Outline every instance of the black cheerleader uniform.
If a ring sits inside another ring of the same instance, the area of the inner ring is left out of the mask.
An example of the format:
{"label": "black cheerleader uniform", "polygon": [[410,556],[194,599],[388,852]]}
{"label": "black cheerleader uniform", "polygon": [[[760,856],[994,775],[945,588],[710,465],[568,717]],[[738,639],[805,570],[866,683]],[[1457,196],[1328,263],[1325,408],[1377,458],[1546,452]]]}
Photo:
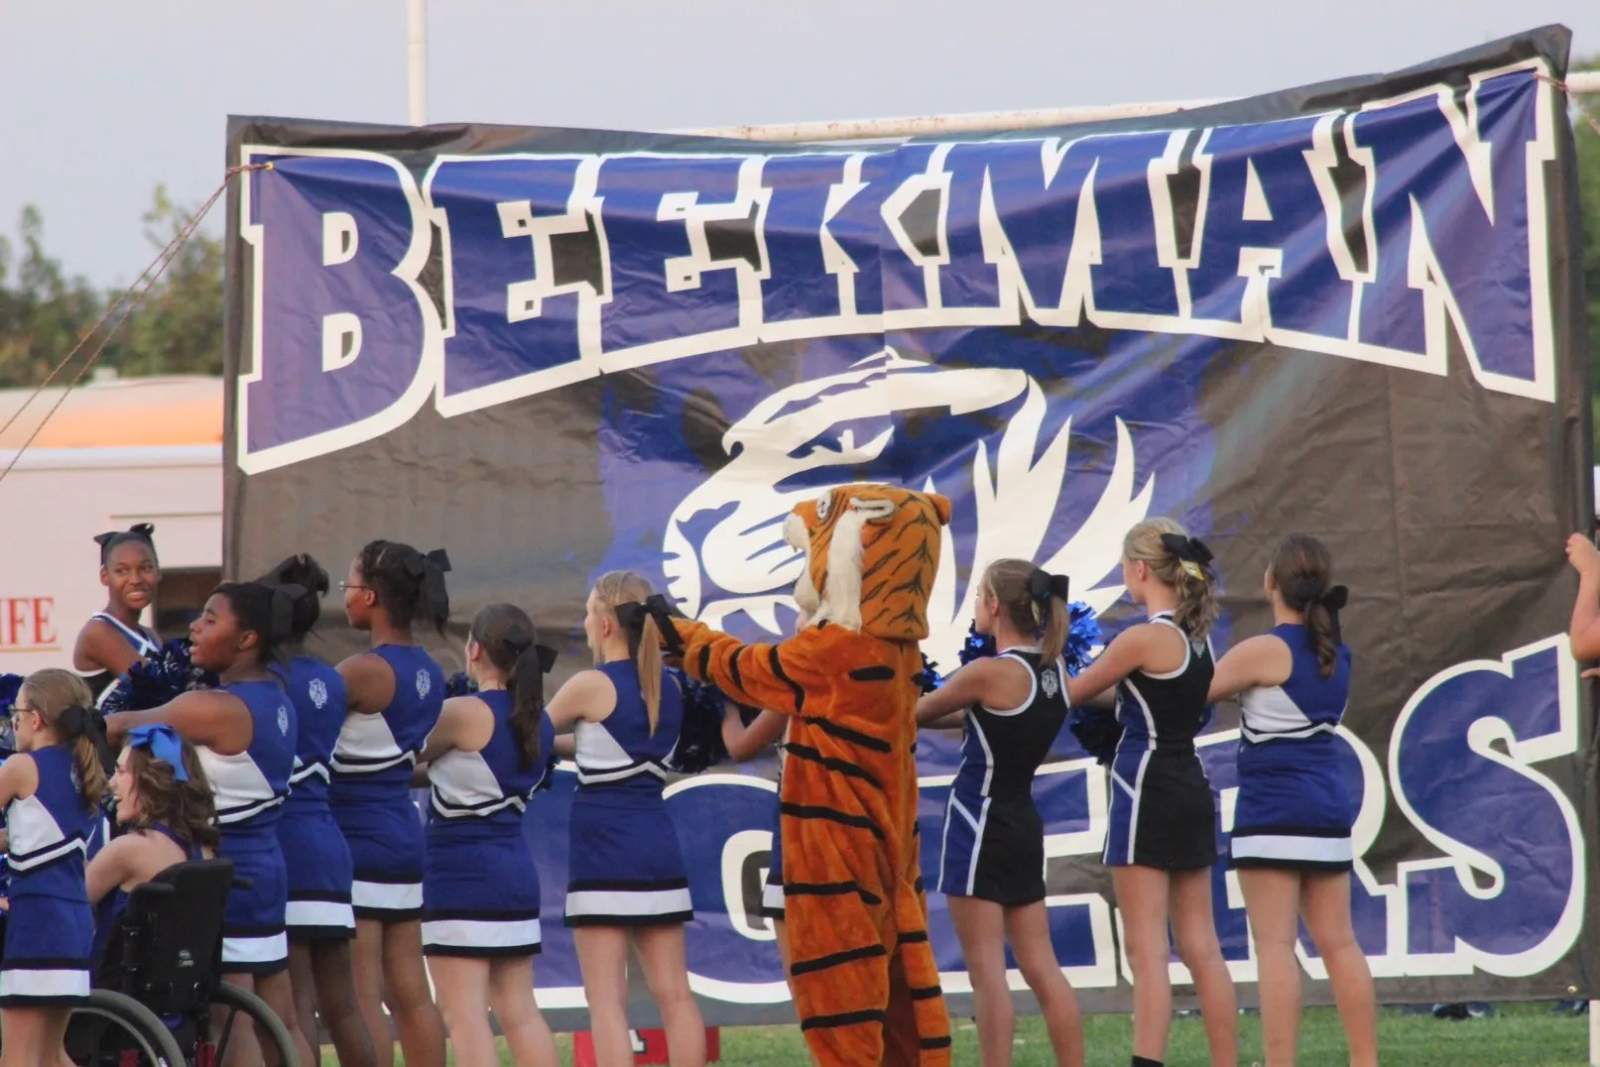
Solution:
{"label": "black cheerleader uniform", "polygon": [[1170,626],[1185,638],[1185,661],[1172,672],[1156,674],[1135,670],[1117,685],[1117,715],[1123,729],[1112,763],[1109,828],[1103,861],[1109,866],[1143,866],[1174,871],[1210,867],[1218,858],[1215,803],[1209,782],[1195,750],[1194,739],[1202,726],[1216,664],[1208,639],[1192,640],[1173,621],[1169,611],[1152,616],[1150,623]]}
{"label": "black cheerleader uniform", "polygon": [[1068,712],[1064,665],[1059,657],[1045,663],[1037,646],[1008,649],[998,657],[1015,660],[1028,669],[1033,683],[1028,698],[1015,708],[1003,711],[976,704],[967,710],[960,763],[947,805],[943,832],[938,890],[949,896],[969,896],[1012,907],[1037,903],[1045,898],[1043,823],[1032,799],[1032,779],[1058,735]]}

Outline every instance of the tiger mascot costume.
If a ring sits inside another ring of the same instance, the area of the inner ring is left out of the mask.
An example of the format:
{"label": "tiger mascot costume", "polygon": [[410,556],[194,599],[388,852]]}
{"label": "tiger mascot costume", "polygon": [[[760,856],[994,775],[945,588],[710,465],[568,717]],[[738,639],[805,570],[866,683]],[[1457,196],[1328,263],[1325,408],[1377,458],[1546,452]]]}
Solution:
{"label": "tiger mascot costume", "polygon": [[861,484],[840,487],[794,509],[782,528],[786,543],[807,553],[808,567],[796,585],[795,600],[811,621],[793,637],[776,645],[746,645],[701,623],[672,617],[688,675],[719,687],[733,701],[792,715],[780,808],[786,916],[793,953],[791,980],[802,1029],[815,1061],[825,1067],[941,1066],[951,1063],[951,1028],[928,935],[917,826],[916,705],[922,661],[918,643],[928,635],[927,605],[951,508],[946,498],[885,485]]}

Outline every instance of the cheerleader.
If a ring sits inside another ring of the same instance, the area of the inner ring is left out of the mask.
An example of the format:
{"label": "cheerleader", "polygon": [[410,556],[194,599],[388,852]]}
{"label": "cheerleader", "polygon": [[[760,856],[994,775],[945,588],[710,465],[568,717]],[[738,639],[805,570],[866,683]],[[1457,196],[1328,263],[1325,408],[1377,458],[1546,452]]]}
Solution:
{"label": "cheerleader", "polygon": [[78,634],[73,654],[74,668],[84,674],[93,698],[99,701],[119,676],[141,660],[159,651],[161,644],[159,637],[141,624],[140,619],[153,602],[160,577],[151,524],[143,523],[126,530],[101,534],[94,538],[100,548],[100,582],[109,590],[106,608],[92,616]]}
{"label": "cheerleader", "polygon": [[1075,996],[1056,959],[1046,907],[1044,828],[1031,794],[1033,778],[1059,733],[1068,713],[1062,653],[1069,628],[1066,579],[1053,577],[1024,560],[1006,559],[990,564],[976,590],[975,630],[995,638],[997,655],[969,663],[917,703],[919,725],[951,725],[965,718],[962,757],[946,810],[938,888],[945,895],[973,987],[981,1062],[986,1067],[1010,1067],[1015,1025],[1005,957],[1008,943],[1023,977],[1038,999],[1057,1062],[1077,1067],[1084,1062],[1083,1028]]}
{"label": "cheerleader", "polygon": [[498,1067],[499,1057],[485,1007],[492,1009],[517,1067],[558,1067],[555,1042],[534,1000],[533,956],[540,951],[540,883],[523,827],[526,804],[549,771],[554,729],[544,712],[543,676],[554,656],[539,646],[532,621],[519,607],[497,603],[477,612],[465,650],[467,674],[478,686],[477,694],[448,699],[423,753],[431,788],[422,928],[425,953],[458,1067]]}
{"label": "cheerleader", "polygon": [[[220,585],[190,628],[193,664],[218,673],[221,684],[216,689],[188,691],[158,709],[114,714],[105,719],[110,740],[121,743],[136,727],[164,723],[194,745],[213,792],[221,838],[218,855],[233,861],[237,875],[251,885],[230,891],[224,917],[221,968],[224,981],[257,993],[296,1037],[297,1055],[309,1064],[311,1051],[299,1035],[288,971],[288,947],[285,926],[287,878],[276,830],[292,770],[297,730],[295,708],[269,667],[277,658],[279,642],[287,637],[292,606],[285,592],[247,581]],[[259,1052],[250,1038],[237,1045],[239,1063],[253,1063]]]}
{"label": "cheerleader", "polygon": [[1341,641],[1338,614],[1348,596],[1344,586],[1331,586],[1332,556],[1316,538],[1293,534],[1278,545],[1265,576],[1265,591],[1276,623],[1270,633],[1243,641],[1220,660],[1209,689],[1212,702],[1239,696],[1243,731],[1237,758],[1239,789],[1231,841],[1232,865],[1237,870],[1258,957],[1262,1023],[1267,1067],[1292,1067],[1296,1059],[1300,980],[1295,950],[1302,917],[1325,965],[1344,1027],[1353,1067],[1377,1064],[1375,992],[1367,963],[1353,932],[1350,905],[1353,807],[1334,734],[1348,702],[1352,653]]}
{"label": "cheerleader", "polygon": [[760,914],[770,921],[786,977],[791,959],[786,933],[782,871],[782,842],[779,823],[782,769],[789,717],[776,712],[763,710],[747,727],[743,722],[738,705],[727,702],[722,727],[724,744],[733,760],[746,763],[768,747],[776,745],[779,762],[779,778],[772,802],[772,826],[768,868],[763,884]]}
{"label": "cheerleader", "polygon": [[98,973],[117,963],[106,957],[106,950],[126,907],[128,893],[170,867],[189,860],[208,859],[215,855],[221,838],[214,824],[216,811],[212,792],[195,748],[167,725],[147,725],[130,731],[110,783],[117,800],[116,815],[124,832],[103,848],[87,866],[88,901],[96,909],[94,951]]}
{"label": "cheerleader", "polygon": [[1219,612],[1210,586],[1210,551],[1170,518],[1156,518],[1136,524],[1123,539],[1122,578],[1132,601],[1146,609],[1149,621],[1123,630],[1088,668],[1067,683],[1069,704],[1084,704],[1114,687],[1122,734],[1111,765],[1110,819],[1103,861],[1111,868],[1134,990],[1133,1067],[1159,1067],[1164,1059],[1171,1018],[1168,927],[1196,986],[1214,1067],[1237,1063],[1237,1022],[1234,989],[1218,943],[1212,908],[1211,871],[1217,859],[1215,804],[1193,742],[1204,722],[1215,665],[1207,636]]}
{"label": "cheerleader", "polygon": [[90,693],[84,681],[66,670],[46,669],[27,676],[11,712],[18,752],[0,766],[0,804],[5,808],[8,839],[9,908],[0,973],[0,1067],[57,1067],[72,1006],[88,1001],[94,926],[86,891],[84,849],[106,784],[101,755],[94,741]]}
{"label": "cheerleader", "polygon": [[642,607],[652,590],[647,580],[626,571],[603,575],[588,597],[584,628],[598,668],[574,674],[550,702],[549,715],[557,731],[572,726],[579,783],[571,813],[570,875],[565,921],[574,931],[599,1066],[624,1067],[633,1063],[626,1009],[630,933],[661,1016],[673,1067],[704,1067],[706,1053],[704,1023],[688,984],[683,924],[693,918],[685,862],[661,792],[682,723],[682,693],[661,662],[659,629]]}
{"label": "cheerleader", "polygon": [[381,1067],[393,1067],[394,1051],[386,1003],[394,1018],[406,1067],[444,1067],[445,1037],[441,1016],[434,1003],[422,955],[421,917],[426,847],[421,817],[408,788],[417,757],[438,719],[445,694],[445,679],[438,665],[413,639],[413,621],[422,618],[443,635],[450,611],[444,576],[449,564],[442,550],[425,555],[408,545],[378,539],[362,548],[341,587],[350,626],[370,633],[371,650],[343,660],[338,669],[346,684],[347,715],[334,749],[330,795],[334,816],[348,841],[353,863],[352,899],[356,918],[355,992]]}
{"label": "cheerleader", "polygon": [[351,902],[353,874],[350,849],[333,815],[328,800],[330,767],[336,742],[346,720],[346,684],[336,669],[304,651],[304,641],[320,619],[320,597],[330,589],[330,575],[309,555],[288,557],[261,581],[270,587],[285,589],[293,603],[287,661],[272,666],[295,708],[298,725],[291,789],[276,830],[288,877],[286,916],[291,984],[303,1038],[319,1063],[318,1018],[330,1034],[342,1067],[374,1067],[373,1041],[356,999],[350,943],[355,935],[355,917]]}

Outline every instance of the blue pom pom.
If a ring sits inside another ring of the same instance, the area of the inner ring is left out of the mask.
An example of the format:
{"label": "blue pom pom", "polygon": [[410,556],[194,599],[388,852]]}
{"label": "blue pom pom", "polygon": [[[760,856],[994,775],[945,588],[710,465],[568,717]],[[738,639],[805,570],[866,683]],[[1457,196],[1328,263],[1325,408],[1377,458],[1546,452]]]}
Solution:
{"label": "blue pom pom", "polygon": [[478,690],[477,684],[470,679],[465,671],[457,671],[446,680],[446,697],[457,697],[476,694]]}
{"label": "blue pom pom", "polygon": [[942,684],[943,679],[937,668],[937,664],[929,659],[924,652],[922,656],[923,668],[912,677],[918,686],[921,693],[926,694],[934,691]]}
{"label": "blue pom pom", "polygon": [[969,634],[958,656],[962,667],[976,659],[992,657],[997,654],[995,638],[991,635],[978,634],[974,622],[969,629]]}
{"label": "blue pom pom", "polygon": [[1070,606],[1070,626],[1063,650],[1063,659],[1068,673],[1076,677],[1092,660],[1091,650],[1103,643],[1103,634],[1093,610],[1083,602],[1075,601]]}
{"label": "blue pom pom", "polygon": [[698,773],[730,758],[721,734],[725,696],[715,686],[694,681],[681,671],[673,669],[672,673],[678,680],[683,692],[683,717],[679,740],[671,764],[673,770],[686,774]]}
{"label": "blue pom pom", "polygon": [[169,642],[149,657],[134,664],[118,678],[101,703],[101,710],[105,715],[125,711],[147,710],[161,706],[187,691],[214,688],[221,683],[216,674],[192,665],[190,641],[186,638],[178,638]]}

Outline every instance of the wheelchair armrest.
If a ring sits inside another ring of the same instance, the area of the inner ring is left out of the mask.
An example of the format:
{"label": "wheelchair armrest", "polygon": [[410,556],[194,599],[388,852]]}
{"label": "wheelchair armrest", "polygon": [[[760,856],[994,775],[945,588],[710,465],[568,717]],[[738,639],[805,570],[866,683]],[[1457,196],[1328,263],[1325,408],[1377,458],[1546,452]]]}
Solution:
{"label": "wheelchair armrest", "polygon": [[164,896],[171,896],[177,890],[173,884],[153,881],[141,883],[137,888],[143,894],[153,896],[157,895]]}

